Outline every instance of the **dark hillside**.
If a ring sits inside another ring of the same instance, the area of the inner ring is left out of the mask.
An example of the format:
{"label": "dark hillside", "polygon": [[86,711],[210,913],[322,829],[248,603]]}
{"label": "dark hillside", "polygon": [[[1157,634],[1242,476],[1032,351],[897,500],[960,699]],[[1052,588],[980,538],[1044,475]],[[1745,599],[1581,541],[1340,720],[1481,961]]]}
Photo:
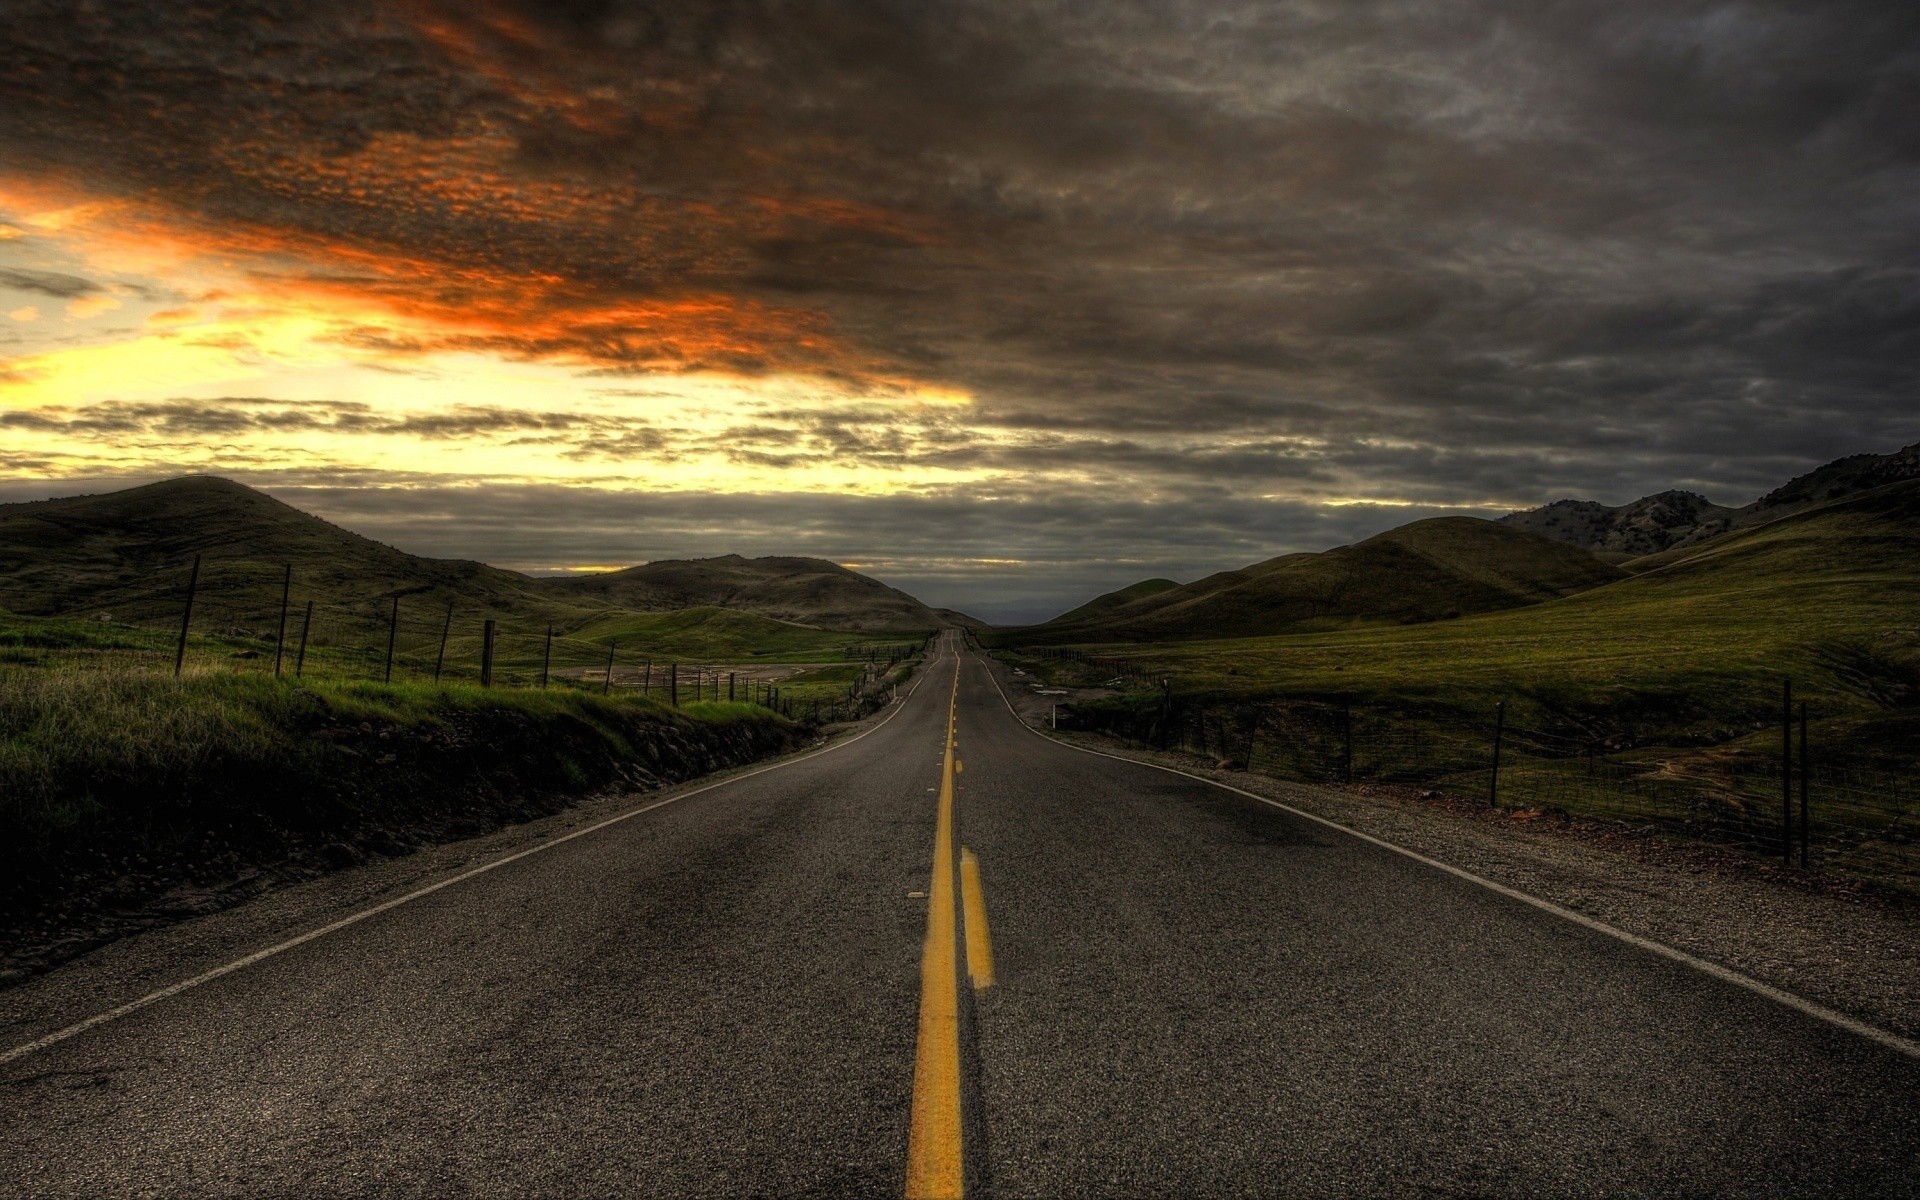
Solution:
{"label": "dark hillside", "polygon": [[710,559],[664,560],[599,575],[543,581],[538,585],[555,596],[579,602],[595,602],[644,611],[660,611],[702,606],[736,609],[783,621],[841,630],[929,632],[948,623],[910,595],[837,564],[821,559],[794,557],[747,558],[729,555]]}
{"label": "dark hillside", "polygon": [[1011,635],[1016,641],[1181,640],[1196,638],[1251,637],[1369,623],[1416,623],[1522,606],[1588,589],[1622,577],[1622,572],[1577,549],[1525,531],[1476,518],[1450,517],[1416,522],[1357,543],[1318,554],[1292,554],[1173,589],[1161,589],[1078,622],[1058,621]]}
{"label": "dark hillside", "polygon": [[293,564],[298,592],[335,604],[378,604],[381,597],[426,595],[506,612],[560,616],[580,606],[537,590],[529,578],[473,561],[424,559],[350,532],[240,484],[214,477],[195,475],[113,493],[0,506],[0,607],[31,615],[110,615],[134,623],[168,619],[177,613],[188,569],[194,555],[203,555],[202,596],[208,605],[265,613],[276,607],[284,565]]}

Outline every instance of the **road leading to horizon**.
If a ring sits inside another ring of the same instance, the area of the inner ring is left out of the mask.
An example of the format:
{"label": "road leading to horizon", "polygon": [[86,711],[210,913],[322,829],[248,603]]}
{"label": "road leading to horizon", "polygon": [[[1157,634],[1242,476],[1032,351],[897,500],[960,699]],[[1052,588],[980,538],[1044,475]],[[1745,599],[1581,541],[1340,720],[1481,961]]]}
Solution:
{"label": "road leading to horizon", "polygon": [[854,742],[671,803],[373,916],[0,1066],[1,1193],[25,1195],[900,1195],[910,1186],[1007,1196],[1466,1193],[1920,1194],[1920,1063],[1762,997],[1330,828],[1192,779],[1059,746],[1018,723],[981,662],[950,644],[884,724]]}

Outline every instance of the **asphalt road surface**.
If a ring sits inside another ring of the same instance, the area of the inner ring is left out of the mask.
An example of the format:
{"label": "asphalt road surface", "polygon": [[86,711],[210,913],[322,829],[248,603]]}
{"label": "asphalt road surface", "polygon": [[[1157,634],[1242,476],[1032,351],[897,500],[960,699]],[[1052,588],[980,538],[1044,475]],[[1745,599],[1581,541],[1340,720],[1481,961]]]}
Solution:
{"label": "asphalt road surface", "polygon": [[0,1064],[0,1193],[28,1195],[851,1195],[1166,1196],[1352,1194],[1920,1194],[1920,1061],[1749,991],[1359,839],[1196,780],[1055,745],[1014,719],[982,662],[949,649],[884,723],[856,741],[670,803],[394,907]]}

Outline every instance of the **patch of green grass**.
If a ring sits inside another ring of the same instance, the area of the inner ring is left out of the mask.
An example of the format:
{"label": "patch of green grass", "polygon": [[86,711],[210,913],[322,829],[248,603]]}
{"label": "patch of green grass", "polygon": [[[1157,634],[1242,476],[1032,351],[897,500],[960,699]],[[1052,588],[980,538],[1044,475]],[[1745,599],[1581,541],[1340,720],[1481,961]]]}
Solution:
{"label": "patch of green grass", "polygon": [[592,789],[690,777],[793,748],[805,731],[761,706],[707,702],[678,709],[634,695],[601,696],[576,688],[482,688],[471,684],[275,678],[254,672],[106,670],[90,665],[0,668],[0,910],[18,911],[124,875],[136,893],[312,852],[327,843],[379,847],[460,836],[551,810]]}
{"label": "patch of green grass", "polygon": [[[1353,778],[1442,788],[1467,797],[1488,795],[1496,707],[1504,703],[1501,803],[1661,824],[1774,852],[1779,836],[1782,680],[1807,704],[1815,836],[1828,864],[1920,891],[1920,857],[1912,853],[1909,815],[1920,778],[1920,484],[1898,484],[1641,563],[1629,579],[1534,606],[1437,623],[1208,641],[1081,646],[1084,651],[1137,662],[1156,683],[1133,683],[1118,699],[1076,705],[1079,724],[1231,761],[1286,778],[1333,780],[1345,775],[1350,720]],[[1042,680],[1083,686],[1106,682],[1098,665],[998,650]],[[1163,701],[1157,679],[1172,683]]]}
{"label": "patch of green grass", "polygon": [[[1620,582],[1526,608],[1421,625],[1356,629],[1264,638],[1084,647],[1105,656],[1131,658],[1188,695],[1350,696],[1363,703],[1402,703],[1484,713],[1502,699],[1518,722],[1614,719],[1655,723],[1675,737],[1723,740],[1776,713],[1784,676],[1827,717],[1920,699],[1920,490],[1899,486],[1726,538],[1691,556],[1677,556]],[[1075,667],[1035,661],[1041,672]]]}

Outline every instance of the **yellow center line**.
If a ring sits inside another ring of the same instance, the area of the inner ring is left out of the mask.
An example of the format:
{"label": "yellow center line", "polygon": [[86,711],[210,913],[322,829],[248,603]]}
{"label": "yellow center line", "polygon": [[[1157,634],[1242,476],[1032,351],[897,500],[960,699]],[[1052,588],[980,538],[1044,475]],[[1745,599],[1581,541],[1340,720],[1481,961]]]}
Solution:
{"label": "yellow center line", "polygon": [[928,922],[922,962],[922,987],[908,1148],[905,1196],[910,1200],[946,1200],[961,1197],[964,1190],[959,1041],[958,986],[953,859],[954,741],[960,663],[956,655],[954,683],[950,701],[928,907]]}
{"label": "yellow center line", "polygon": [[991,987],[994,982],[994,968],[978,860],[971,850],[963,847],[960,867],[968,974],[976,991]]}

